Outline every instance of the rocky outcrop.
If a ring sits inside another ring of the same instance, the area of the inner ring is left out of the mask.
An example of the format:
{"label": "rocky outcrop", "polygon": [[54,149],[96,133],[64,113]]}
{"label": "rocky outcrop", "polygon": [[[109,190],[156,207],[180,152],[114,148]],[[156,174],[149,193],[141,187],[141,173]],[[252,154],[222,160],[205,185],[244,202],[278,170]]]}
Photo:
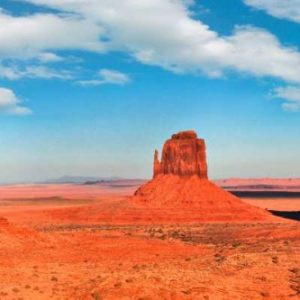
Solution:
{"label": "rocky outcrop", "polygon": [[156,149],[154,156],[153,179],[160,174],[165,174],[163,175],[172,174],[182,176],[189,176],[196,175],[202,178],[207,178],[206,148],[204,139],[197,138],[197,134],[193,131],[185,131],[172,135],[172,138],[166,141],[163,147],[161,161],[159,161],[158,156],[158,152]]}
{"label": "rocky outcrop", "polygon": [[161,162],[158,156],[158,151],[154,152],[153,179],[140,187],[135,193],[129,202],[135,207],[139,207],[139,211],[134,215],[141,221],[151,220],[154,222],[192,222],[229,221],[263,221],[270,220],[270,214],[264,210],[247,204],[237,197],[222,189],[207,179],[207,170],[205,144],[205,140],[197,138],[197,134],[193,131],[184,131],[173,135],[172,138],[166,141],[163,147]]}

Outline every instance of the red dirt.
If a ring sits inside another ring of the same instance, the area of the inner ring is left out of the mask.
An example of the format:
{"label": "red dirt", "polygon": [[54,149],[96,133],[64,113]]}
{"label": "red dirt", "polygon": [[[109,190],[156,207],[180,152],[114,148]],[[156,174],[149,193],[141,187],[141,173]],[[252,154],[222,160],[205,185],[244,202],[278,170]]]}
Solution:
{"label": "red dirt", "polygon": [[[36,187],[36,190],[45,190],[47,197],[24,199],[21,190],[18,198],[1,201],[0,215],[8,219],[0,219],[0,299],[166,299],[266,299],[285,299],[299,292],[300,284],[298,269],[300,264],[300,231],[299,222],[281,222],[263,223],[251,222],[245,223],[175,224],[150,224],[146,225],[131,224],[116,224],[112,215],[122,207],[129,207],[126,188],[111,189],[89,186],[80,187],[81,197],[71,198],[78,187],[70,185],[60,187],[66,198],[54,198],[60,190],[59,186]],[[104,208],[111,218],[105,222],[101,221]],[[98,195],[91,200],[86,196],[92,193]],[[0,190],[2,196],[3,186]]]}
{"label": "red dirt", "polygon": [[[182,177],[174,175],[159,175],[138,189],[130,201],[134,204],[147,207],[147,214],[149,217],[151,210],[157,216],[157,211],[163,212],[163,219],[159,218],[158,220],[166,221],[169,217],[169,222],[182,222],[186,223],[197,222],[221,222],[219,221],[244,222],[253,220],[262,222],[277,220],[272,215],[265,210],[247,204],[231,194],[223,190],[207,179],[202,179],[195,175],[190,177]],[[140,216],[144,213],[141,211]]]}
{"label": "red dirt", "polygon": [[121,189],[115,188],[116,183],[111,182],[92,185],[74,184],[34,184],[14,185],[10,185],[0,186],[0,200],[12,199],[37,198],[57,197],[75,199],[97,199],[100,195],[100,197],[104,197],[106,190],[108,195],[115,194],[119,195],[132,193],[143,181],[139,180],[133,181],[135,180],[127,181],[117,181]]}

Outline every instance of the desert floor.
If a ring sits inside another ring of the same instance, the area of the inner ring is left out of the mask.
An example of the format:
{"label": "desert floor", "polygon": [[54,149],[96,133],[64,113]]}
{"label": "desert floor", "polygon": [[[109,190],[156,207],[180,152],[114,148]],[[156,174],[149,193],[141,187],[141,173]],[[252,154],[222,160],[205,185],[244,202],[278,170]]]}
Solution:
{"label": "desert floor", "polygon": [[[121,186],[73,185],[41,185],[9,186],[0,187],[0,217],[5,218],[0,220],[0,299],[205,299],[300,299],[300,223],[279,218],[276,222],[264,223],[156,224],[115,224],[113,219],[100,223],[95,216],[106,206],[126,205],[127,198],[137,187],[125,184]],[[265,208],[274,209],[300,210],[300,199],[244,199],[249,203]]]}

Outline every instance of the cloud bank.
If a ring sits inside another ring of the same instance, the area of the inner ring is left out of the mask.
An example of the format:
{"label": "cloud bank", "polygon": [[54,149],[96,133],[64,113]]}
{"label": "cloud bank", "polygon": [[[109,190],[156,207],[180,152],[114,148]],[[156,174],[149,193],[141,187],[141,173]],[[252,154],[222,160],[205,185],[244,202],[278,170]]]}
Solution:
{"label": "cloud bank", "polygon": [[[193,1],[167,0],[126,0],[122,1],[112,0],[96,0],[90,1],[76,0],[26,0],[31,3],[57,9],[62,14],[54,15],[35,15],[24,18],[7,17],[11,23],[21,24],[17,34],[8,45],[12,45],[16,52],[21,49],[28,48],[29,43],[34,51],[47,51],[51,49],[83,49],[96,52],[123,51],[128,53],[138,61],[145,64],[154,65],[179,73],[203,73],[213,77],[222,76],[227,70],[247,73],[258,77],[267,76],[279,78],[285,81],[300,83],[300,54],[298,50],[281,44],[275,36],[265,30],[249,26],[237,27],[231,36],[221,36],[202,22],[193,18],[192,7]],[[30,30],[36,27],[41,29],[31,35]],[[24,33],[21,28],[27,28]],[[52,33],[59,32],[58,36]],[[44,38],[50,35],[50,39]]]}
{"label": "cloud bank", "polygon": [[[83,0],[22,0],[24,2],[55,9],[58,13],[41,13],[23,16],[13,16],[0,10],[0,76],[10,79],[17,79],[23,77],[31,77],[72,79],[71,75],[66,70],[54,69],[39,65],[62,59],[54,52],[60,50],[79,50],[103,53],[114,51],[125,52],[140,63],[157,66],[176,73],[203,74],[212,77],[219,77],[232,71],[257,77],[269,77],[276,78],[288,83],[300,84],[300,52],[295,48],[285,46],[278,40],[276,36],[263,29],[250,26],[237,26],[230,36],[222,36],[212,30],[204,23],[194,18],[192,9],[194,1],[190,0]],[[118,74],[102,73],[98,79],[87,78],[78,82],[83,85],[100,85],[106,83],[122,83],[122,75]],[[277,7],[276,11],[283,10],[284,6],[277,3],[281,2],[288,3],[288,8],[299,1],[294,0],[280,1],[244,0],[249,6],[266,8]],[[20,71],[17,60],[36,59],[36,63]],[[15,64],[7,66],[7,60],[14,58]],[[297,8],[292,13],[297,14]]]}

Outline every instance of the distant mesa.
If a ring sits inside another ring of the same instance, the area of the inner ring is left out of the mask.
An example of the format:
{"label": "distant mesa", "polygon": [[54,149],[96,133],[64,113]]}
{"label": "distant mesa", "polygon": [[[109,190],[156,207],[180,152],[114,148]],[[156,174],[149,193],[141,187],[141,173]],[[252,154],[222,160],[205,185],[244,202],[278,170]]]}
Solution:
{"label": "distant mesa", "polygon": [[101,177],[81,176],[66,176],[68,175],[60,177],[59,178],[49,179],[41,183],[50,184],[81,184],[90,183],[88,184],[94,183],[105,182],[119,180],[122,178],[116,177]]}
{"label": "distant mesa", "polygon": [[194,221],[234,221],[267,220],[272,216],[265,210],[247,204],[235,196],[224,190],[216,185],[208,179],[208,171],[206,159],[206,150],[205,141],[197,137],[196,132],[190,130],[173,134],[171,138],[166,141],[163,147],[161,158],[159,158],[159,153],[155,149],[153,168],[153,179],[140,187],[130,201],[136,205],[147,207],[149,213],[156,211],[165,212],[165,219],[172,218],[185,222]]}

